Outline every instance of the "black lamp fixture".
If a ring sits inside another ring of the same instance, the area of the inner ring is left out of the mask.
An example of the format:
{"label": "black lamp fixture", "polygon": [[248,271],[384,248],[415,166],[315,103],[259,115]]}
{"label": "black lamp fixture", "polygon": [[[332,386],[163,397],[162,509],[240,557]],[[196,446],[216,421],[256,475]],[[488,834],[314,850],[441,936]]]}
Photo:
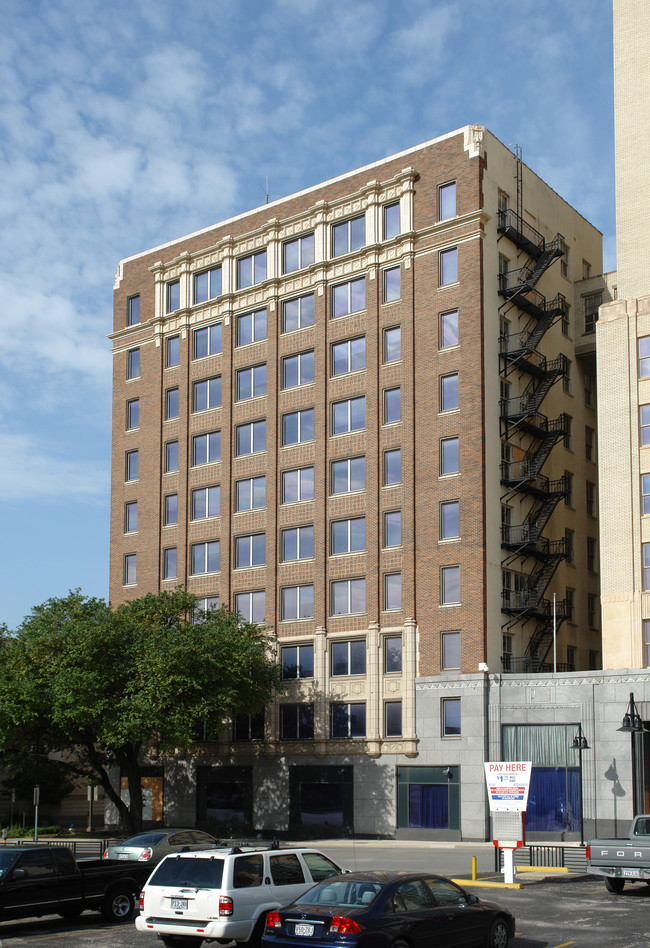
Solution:
{"label": "black lamp fixture", "polygon": [[622,726],[616,730],[621,732],[632,733],[644,732],[646,729],[640,716],[637,711],[634,698],[634,694],[630,692],[630,698],[627,710],[623,718]]}
{"label": "black lamp fixture", "polygon": [[579,793],[580,815],[580,839],[581,845],[584,845],[583,796],[582,752],[591,748],[587,740],[583,733],[580,722],[577,726],[578,730],[574,737],[570,748],[578,751],[579,759]]}
{"label": "black lamp fixture", "polygon": [[631,759],[633,802],[633,813],[636,814],[644,811],[644,767],[643,758],[644,750],[643,733],[647,731],[642,719],[637,710],[633,693],[630,693],[630,698],[626,712],[623,718],[622,726],[616,730],[620,732],[629,733],[631,737]]}

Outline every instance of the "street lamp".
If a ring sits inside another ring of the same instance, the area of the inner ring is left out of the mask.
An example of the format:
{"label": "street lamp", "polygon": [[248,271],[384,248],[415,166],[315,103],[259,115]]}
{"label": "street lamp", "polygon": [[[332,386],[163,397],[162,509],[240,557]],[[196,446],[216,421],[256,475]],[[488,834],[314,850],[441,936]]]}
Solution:
{"label": "street lamp", "polygon": [[582,731],[581,724],[578,722],[578,731],[574,738],[570,749],[578,750],[579,766],[579,793],[580,815],[580,843],[584,846],[583,798],[583,782],[582,759],[582,751],[590,749],[587,740]]}
{"label": "street lamp", "polygon": [[[645,807],[640,798],[643,789],[644,777],[643,754],[643,737],[639,740],[639,735],[643,735],[646,729],[635,705],[634,694],[630,692],[630,698],[627,710],[623,718],[622,726],[616,730],[631,734],[631,755],[633,802],[633,816],[644,811]],[[636,751],[640,745],[640,754]]]}

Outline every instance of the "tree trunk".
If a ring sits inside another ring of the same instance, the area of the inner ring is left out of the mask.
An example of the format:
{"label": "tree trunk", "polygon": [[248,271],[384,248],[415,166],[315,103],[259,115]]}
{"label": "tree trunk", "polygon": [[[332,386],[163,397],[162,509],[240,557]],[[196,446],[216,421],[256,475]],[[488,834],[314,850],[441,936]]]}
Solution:
{"label": "tree trunk", "polygon": [[[130,793],[130,800],[128,805],[122,798],[120,785],[116,790],[112,784],[106,767],[103,755],[97,751],[93,744],[87,743],[85,747],[89,761],[97,775],[106,794],[118,811],[120,829],[131,835],[142,829],[142,796],[140,782],[140,772],[138,763],[139,745],[134,746],[115,754],[116,762],[120,770],[125,769]],[[133,764],[129,764],[132,759],[138,772],[136,799],[137,813],[133,811],[134,797],[132,790],[132,778]]]}

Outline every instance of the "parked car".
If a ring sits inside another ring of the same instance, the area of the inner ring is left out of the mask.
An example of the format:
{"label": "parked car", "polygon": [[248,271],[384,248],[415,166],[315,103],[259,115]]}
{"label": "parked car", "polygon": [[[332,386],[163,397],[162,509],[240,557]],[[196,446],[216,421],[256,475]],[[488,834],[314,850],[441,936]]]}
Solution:
{"label": "parked car", "polygon": [[62,847],[36,846],[9,846],[0,848],[0,920],[57,914],[67,918],[75,918],[86,909],[99,909],[107,920],[115,922],[124,921],[131,917],[139,891],[150,871],[149,867],[133,864],[119,864],[98,859],[84,860],[78,864],[70,848]]}
{"label": "parked car", "polygon": [[157,933],[165,945],[180,948],[198,948],[204,939],[234,940],[251,948],[260,944],[267,912],[290,902],[314,885],[342,872],[341,867],[317,850],[309,848],[279,848],[276,843],[264,846],[235,846],[214,851],[192,852],[168,856],[161,862],[148,880],[140,895],[140,915],[135,919],[138,931]]}
{"label": "parked car", "polygon": [[172,853],[196,850],[213,849],[219,845],[219,841],[207,833],[194,829],[177,828],[173,829],[150,830],[139,833],[131,837],[107,846],[103,853],[102,859],[119,860],[133,860],[146,863],[151,867],[156,865],[166,856]]}
{"label": "parked car", "polygon": [[586,849],[587,868],[589,872],[603,876],[606,888],[611,892],[620,893],[623,889],[626,882],[650,882],[650,814],[643,814],[635,817],[630,827],[627,837],[613,839],[601,838],[590,839]]}
{"label": "parked car", "polygon": [[505,948],[514,934],[515,920],[508,909],[496,903],[483,901],[446,878],[428,873],[410,873],[402,871],[354,872],[331,878],[306,892],[285,908],[270,911],[267,915],[262,944],[263,948],[295,948],[298,944],[311,948],[425,948],[457,948],[473,946]]}

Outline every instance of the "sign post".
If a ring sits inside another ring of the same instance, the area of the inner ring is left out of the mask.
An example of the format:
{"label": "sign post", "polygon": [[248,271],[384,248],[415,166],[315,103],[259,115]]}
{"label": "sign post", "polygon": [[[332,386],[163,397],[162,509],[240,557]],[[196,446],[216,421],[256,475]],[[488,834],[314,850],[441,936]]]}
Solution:
{"label": "sign post", "polygon": [[487,788],[493,824],[493,844],[504,852],[504,870],[505,882],[513,884],[516,871],[513,852],[525,842],[525,829],[524,816],[527,804],[532,762],[484,762]]}

